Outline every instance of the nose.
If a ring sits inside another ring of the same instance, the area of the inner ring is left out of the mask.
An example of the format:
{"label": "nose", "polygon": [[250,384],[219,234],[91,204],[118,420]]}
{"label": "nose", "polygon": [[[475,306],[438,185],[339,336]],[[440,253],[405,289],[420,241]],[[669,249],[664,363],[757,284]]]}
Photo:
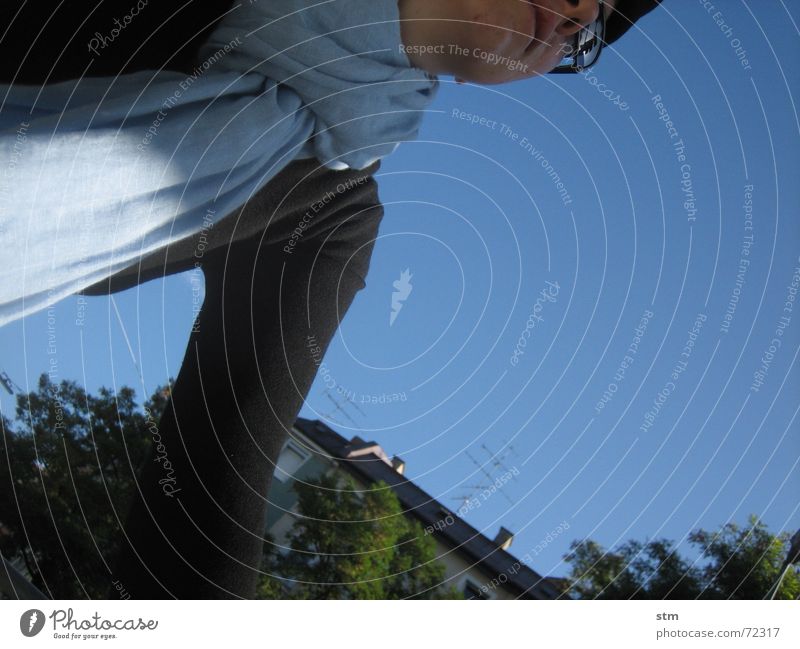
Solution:
{"label": "nose", "polygon": [[563,18],[556,29],[556,32],[563,36],[572,36],[593,22],[598,18],[600,9],[598,0],[563,0],[562,7],[560,12]]}

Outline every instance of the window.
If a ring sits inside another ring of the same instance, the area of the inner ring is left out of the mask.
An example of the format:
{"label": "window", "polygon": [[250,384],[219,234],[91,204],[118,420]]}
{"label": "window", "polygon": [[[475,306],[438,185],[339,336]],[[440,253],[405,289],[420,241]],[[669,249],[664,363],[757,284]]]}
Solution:
{"label": "window", "polygon": [[310,453],[292,441],[288,441],[282,449],[278,459],[275,472],[274,477],[282,482],[287,482],[310,457]]}
{"label": "window", "polygon": [[485,594],[481,589],[481,587],[471,580],[467,579],[464,584],[463,592],[465,599],[472,600],[487,600],[491,599],[487,591]]}

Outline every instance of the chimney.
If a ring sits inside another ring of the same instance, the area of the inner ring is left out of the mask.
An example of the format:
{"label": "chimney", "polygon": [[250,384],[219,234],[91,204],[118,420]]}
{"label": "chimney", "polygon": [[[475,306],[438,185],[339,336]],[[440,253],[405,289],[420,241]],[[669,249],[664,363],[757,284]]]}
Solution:
{"label": "chimney", "polygon": [[494,540],[495,545],[501,549],[506,550],[512,545],[514,534],[505,528],[501,526]]}
{"label": "chimney", "polygon": [[402,459],[395,455],[391,459],[392,466],[398,474],[403,475],[405,467],[405,463]]}

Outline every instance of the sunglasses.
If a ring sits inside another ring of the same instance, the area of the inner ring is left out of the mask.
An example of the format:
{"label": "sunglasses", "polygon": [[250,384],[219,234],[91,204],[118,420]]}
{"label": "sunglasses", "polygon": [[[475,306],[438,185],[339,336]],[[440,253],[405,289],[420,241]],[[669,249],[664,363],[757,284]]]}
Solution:
{"label": "sunglasses", "polygon": [[596,63],[604,46],[605,32],[606,23],[603,2],[600,0],[598,19],[575,34],[570,42],[564,45],[564,55],[561,61],[550,73],[562,74],[567,73],[578,73]]}

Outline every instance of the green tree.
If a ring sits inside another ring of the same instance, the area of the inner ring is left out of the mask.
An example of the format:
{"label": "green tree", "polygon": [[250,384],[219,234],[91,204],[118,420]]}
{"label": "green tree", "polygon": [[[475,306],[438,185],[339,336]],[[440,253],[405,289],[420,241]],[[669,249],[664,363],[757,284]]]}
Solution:
{"label": "green tree", "polygon": [[665,540],[657,540],[643,544],[634,540],[628,541],[613,552],[608,552],[593,540],[571,543],[571,551],[564,559],[571,564],[570,581],[570,594],[582,599],[662,599],[666,598],[689,599],[697,597],[701,590],[699,570],[692,567],[676,554],[670,551],[670,543]]}
{"label": "green tree", "polygon": [[435,560],[436,549],[433,537],[425,534],[420,524],[406,516],[398,499],[385,483],[379,482],[360,492],[350,476],[339,479],[333,475],[324,475],[314,482],[294,482],[293,487],[298,495],[298,516],[288,536],[289,551],[284,554],[278,553],[270,538],[265,545],[264,572],[277,576],[262,578],[258,595],[265,598],[332,599],[461,598],[455,589],[437,590],[444,581],[444,566]]}
{"label": "green tree", "polygon": [[[607,551],[593,540],[574,541],[565,559],[571,565],[569,595],[583,599],[760,599],[770,596],[781,575],[790,546],[789,534],[773,535],[756,516],[751,516],[747,526],[741,527],[733,523],[725,524],[717,533],[700,529],[689,535],[689,543],[698,550],[700,557],[695,563],[680,557],[669,540],[661,539],[642,543],[631,539],[613,551]],[[800,575],[791,567],[783,578],[775,595],[775,599],[796,599],[800,594]]]}
{"label": "green tree", "polygon": [[[717,532],[712,534],[700,529],[689,538],[710,560],[703,570],[705,596],[712,598],[761,599],[772,589],[781,575],[783,564],[790,547],[789,533],[773,535],[756,516],[750,515],[747,526],[741,527],[733,523],[726,524]],[[791,567],[782,580],[774,599],[797,599],[800,595],[800,574]]]}
{"label": "green tree", "polygon": [[[5,558],[22,562],[36,587],[53,598],[104,598],[107,594],[113,561],[124,538],[119,532],[135,492],[135,478],[151,447],[147,411],[157,421],[169,400],[169,387],[158,388],[140,410],[133,389],[123,386],[115,392],[102,387],[95,396],[68,380],[55,385],[43,373],[34,392],[18,396],[14,421],[0,417],[3,439],[0,457],[0,550]],[[342,489],[326,478],[319,486],[297,485],[302,509],[310,517],[299,522],[292,534],[292,552],[288,562],[276,552],[270,538],[265,539],[265,566],[268,572],[292,577],[308,583],[292,590],[291,597],[397,598],[414,596],[431,597],[444,575],[444,567],[434,561],[435,547],[432,537],[424,535],[419,524],[406,519],[394,494],[384,485],[376,485],[359,496],[352,481]],[[283,580],[264,578],[259,585],[259,597],[276,598],[288,596]],[[452,590],[444,596],[459,597]]]}
{"label": "green tree", "polygon": [[[96,396],[87,393],[74,382],[51,383],[43,373],[36,391],[17,397],[15,422],[2,418],[3,443],[0,454],[0,552],[8,559],[19,559],[26,567],[35,586],[54,598],[101,598],[106,596],[111,565],[120,543],[120,522],[124,520],[135,488],[134,477],[150,446],[146,416],[137,408],[134,390],[124,386],[116,392],[101,387]],[[145,404],[155,417],[159,417],[168,397],[168,388],[161,387]]]}

